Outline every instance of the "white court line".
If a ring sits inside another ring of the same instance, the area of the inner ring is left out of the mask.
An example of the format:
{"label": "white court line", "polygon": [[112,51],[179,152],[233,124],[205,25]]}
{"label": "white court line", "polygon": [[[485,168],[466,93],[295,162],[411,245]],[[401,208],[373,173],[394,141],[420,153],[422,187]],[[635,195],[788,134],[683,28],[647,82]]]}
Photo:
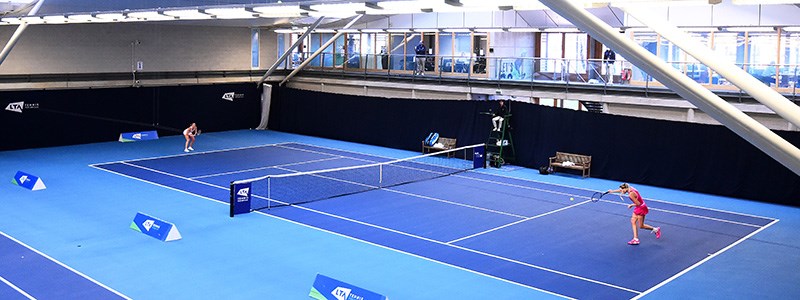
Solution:
{"label": "white court line", "polygon": [[267,166],[255,168],[234,171],[219,173],[215,173],[199,176],[195,176],[190,178],[197,179],[212,177],[241,173],[266,169],[283,167],[313,163],[332,160],[347,158],[340,156],[338,157],[333,157],[325,158],[314,160],[298,162],[280,165],[271,166]]}
{"label": "white court line", "polygon": [[[293,207],[339,219],[386,231],[395,233],[441,245],[451,247],[481,255],[498,259],[517,264],[568,277],[593,283],[633,293],[640,293],[642,292],[631,289],[611,284],[588,278],[536,265],[488,253],[460,246],[456,245],[448,244],[444,242],[389,228],[337,215],[309,208],[299,205],[293,205]],[[269,200],[266,197],[254,196],[267,200]]]}
{"label": "white court line", "polygon": [[[104,169],[100,167],[96,166],[90,166],[97,169],[124,177],[128,178],[142,182],[151,184],[160,187],[179,192],[204,199],[214,202],[229,205],[229,203],[197,194],[164,185],[151,181],[145,180],[141,178],[135,177],[125,174],[110,170]],[[230,191],[230,188],[211,184],[208,184],[209,186],[218,188]]]}
{"label": "white court line", "polygon": [[573,298],[553,292],[532,286],[519,283],[511,280],[480,272],[470,269],[436,260],[424,256],[389,247],[385,245],[379,244],[336,232],[302,223],[260,211],[254,211],[254,213],[260,214],[272,218],[315,230],[338,236],[373,246],[403,254],[450,267],[475,274],[494,279],[541,292],[567,299],[575,300],[577,298]]}
{"label": "white court line", "polygon": [[638,295],[630,300],[636,300],[646,295],[679,277],[704,263],[737,245],[778,222],[778,219],[774,219],[774,221],[757,230],[742,238],[722,249],[700,261],[678,273],[656,285]]}
{"label": "white court line", "polygon": [[762,225],[752,224],[734,221],[705,216],[699,215],[680,212],[673,211],[661,209],[657,209],[649,208],[650,211],[659,211],[674,214],[686,216],[720,222],[732,224],[758,228],[762,227]]}
{"label": "white court line", "polygon": [[[456,177],[475,180],[499,185],[544,192],[562,195],[589,199],[591,197],[560,192],[537,188],[523,186],[515,184],[500,182],[460,175],[452,175]],[[761,227],[761,225],[745,223],[699,215],[663,209],[654,208],[650,208],[650,210],[693,217],[727,223],[740,225],[754,227]],[[600,201],[622,205],[627,205],[627,203],[622,203],[617,201],[605,200]],[[742,215],[740,214],[731,212],[731,214],[738,215]],[[774,219],[772,218],[764,218],[767,219]],[[701,209],[701,207],[696,207]]]}
{"label": "white court line", "polygon": [[[774,218],[731,211],[724,210],[693,205],[673,202],[654,198],[644,198],[648,201],[651,201],[665,203],[673,205],[706,210],[726,213],[743,216],[765,219],[766,220],[774,220]],[[568,188],[590,192],[594,192],[597,190],[588,189],[580,187],[547,182],[533,180],[527,178],[513,177],[503,174],[497,174],[482,172],[473,172],[475,173],[490,176],[494,176],[527,182],[530,182],[560,187]],[[479,180],[486,180],[484,179],[474,178],[465,176],[461,177]]]}
{"label": "white court line", "polygon": [[391,188],[385,188],[385,190],[396,193],[429,200],[445,203],[453,205],[465,207],[489,212],[497,214],[510,216],[518,218],[528,218],[525,216],[519,215],[491,209],[481,207],[467,204],[450,201],[434,197],[432,197],[411,193],[393,189]]}
{"label": "white court line", "polygon": [[568,206],[555,210],[544,213],[511,223],[501,226],[493,228],[467,236],[447,242],[445,243],[450,244],[470,238],[488,233],[494,231],[521,223],[538,218],[558,212],[578,206],[591,201],[586,199],[586,201]]}
{"label": "white court line", "polygon": [[0,235],[2,235],[18,244],[23,246],[49,260],[84,278],[109,291],[125,299],[132,299],[111,288],[82,273],[63,263],[51,257],[12,237],[1,231],[0,230]]}
{"label": "white court line", "polygon": [[0,281],[1,281],[15,290],[21,294],[29,299],[34,300],[36,299],[29,294],[1,276],[0,277]]}
{"label": "white court line", "polygon": [[[401,158],[383,156],[353,151],[342,149],[314,145],[296,142],[290,143],[283,143],[280,147],[297,150],[305,151],[314,153],[329,154],[329,153],[307,149],[303,149],[290,146],[285,144],[295,144],[324,149],[343,152],[355,154],[365,156],[370,156],[390,160],[388,161],[399,159],[403,159]],[[378,163],[379,161],[370,160],[366,159],[354,158],[353,159],[366,161],[370,162],[374,162]]]}
{"label": "white court line", "polygon": [[[219,187],[219,186],[209,183],[197,180],[191,178],[178,175],[146,167],[137,165],[131,164],[127,162],[122,162],[119,164],[122,164],[133,167],[138,168],[156,173],[174,177],[185,180],[205,185],[215,187]],[[228,188],[224,188],[228,190],[230,189]]]}
{"label": "white court line", "polygon": [[161,156],[150,157],[142,158],[127,160],[115,161],[99,163],[91,164],[88,166],[92,166],[110,164],[127,162],[131,162],[147,160],[154,160],[159,159],[185,156],[198,155],[212,153],[224,152],[256,148],[265,147],[272,147],[279,146],[282,144],[291,143],[289,142],[282,142],[284,143],[267,144],[263,145],[249,146],[233,148],[216,150],[180,154]]}

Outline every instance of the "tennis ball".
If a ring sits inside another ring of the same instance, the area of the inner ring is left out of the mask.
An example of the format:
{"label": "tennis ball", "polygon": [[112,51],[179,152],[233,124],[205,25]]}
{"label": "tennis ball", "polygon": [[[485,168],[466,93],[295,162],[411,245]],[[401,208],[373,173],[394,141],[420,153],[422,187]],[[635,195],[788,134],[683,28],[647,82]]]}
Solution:
{"label": "tennis ball", "polygon": [[570,201],[573,201],[575,199],[572,197],[570,197]]}

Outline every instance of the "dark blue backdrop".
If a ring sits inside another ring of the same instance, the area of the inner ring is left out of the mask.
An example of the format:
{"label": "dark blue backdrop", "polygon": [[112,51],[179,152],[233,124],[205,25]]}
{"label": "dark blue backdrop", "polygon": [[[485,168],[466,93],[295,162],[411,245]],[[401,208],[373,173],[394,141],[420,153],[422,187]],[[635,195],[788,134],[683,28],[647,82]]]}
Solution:
{"label": "dark blue backdrop", "polygon": [[[252,128],[260,123],[260,89],[253,84],[222,84],[189,86],[58,90],[10,91],[0,93],[0,105],[3,109],[10,103],[23,102],[27,105],[35,104],[36,108],[26,109],[21,113],[4,110],[0,111],[0,151],[7,150],[66,145],[116,140],[120,133],[150,130],[157,130],[160,135],[177,135],[193,121],[205,132]],[[233,101],[222,100],[222,94],[233,92],[241,96]]]}

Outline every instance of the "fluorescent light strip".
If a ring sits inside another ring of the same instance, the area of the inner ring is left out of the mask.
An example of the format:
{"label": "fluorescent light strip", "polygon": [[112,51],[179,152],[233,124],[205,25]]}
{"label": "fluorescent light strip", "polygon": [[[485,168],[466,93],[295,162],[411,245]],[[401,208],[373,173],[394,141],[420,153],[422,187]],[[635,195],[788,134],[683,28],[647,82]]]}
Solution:
{"label": "fluorescent light strip", "polygon": [[319,4],[310,6],[311,11],[308,12],[309,15],[316,16],[316,15],[330,17],[344,18],[360,14],[382,14],[387,13],[381,9],[377,9],[367,5],[366,3],[341,3],[339,4]]}
{"label": "fluorescent light strip", "polygon": [[800,4],[800,1],[782,0],[732,0],[732,3],[736,5],[756,5],[783,4]]}
{"label": "fluorescent light strip", "polygon": [[120,13],[99,13],[94,15],[94,16],[102,21],[109,22],[119,22],[126,21],[126,17],[127,18],[124,14]]}
{"label": "fluorescent light strip", "polygon": [[581,32],[579,29],[575,28],[546,28],[542,31],[547,32],[551,32],[570,33],[576,33]]}
{"label": "fluorescent light strip", "polygon": [[14,25],[18,25],[23,23],[23,22],[20,18],[16,17],[8,17],[0,19],[0,21],[1,21],[8,24]]}
{"label": "fluorescent light strip", "polygon": [[388,29],[385,31],[392,33],[401,33],[410,32],[410,30],[408,29]]}
{"label": "fluorescent light strip", "polygon": [[62,15],[53,15],[49,16],[43,16],[42,19],[43,19],[45,23],[52,24],[67,23],[69,20],[66,16]]}
{"label": "fluorescent light strip", "polygon": [[502,32],[506,32],[508,30],[501,28],[477,28],[473,31],[477,32],[490,33]]}
{"label": "fluorescent light strip", "polygon": [[719,28],[717,27],[689,27],[685,28],[679,28],[682,30],[688,32],[715,32],[719,31]]}
{"label": "fluorescent light strip", "polygon": [[382,29],[361,29],[361,32],[368,33],[379,33],[386,32],[386,30]]}
{"label": "fluorescent light strip", "polygon": [[20,21],[24,23],[31,24],[43,24],[46,22],[41,17],[35,16],[25,16],[20,18]]}
{"label": "fluorescent light strip", "polygon": [[510,32],[540,32],[542,31],[538,28],[508,28],[507,30]]}
{"label": "fluorescent light strip", "polygon": [[776,28],[772,27],[726,27],[725,30],[731,32],[774,32]]}
{"label": "fluorescent light strip", "polygon": [[70,23],[83,23],[98,22],[102,22],[103,20],[96,18],[93,16],[89,14],[79,14],[77,15],[72,15],[66,16]]}
{"label": "fluorescent light strip", "polygon": [[204,10],[203,12],[214,16],[219,19],[252,19],[257,17],[257,13],[249,11],[242,7],[234,7],[232,8],[212,8]]}
{"label": "fluorescent light strip", "polygon": [[454,33],[458,33],[471,32],[471,30],[466,28],[448,28],[443,30],[445,32]]}
{"label": "fluorescent light strip", "polygon": [[783,27],[782,30],[788,32],[800,32],[800,27]]}
{"label": "fluorescent light strip", "polygon": [[160,12],[154,11],[143,11],[141,12],[134,12],[128,13],[128,17],[142,20],[147,21],[160,21],[174,20],[178,19],[174,16],[167,15]]}
{"label": "fluorescent light strip", "polygon": [[308,11],[303,9],[298,5],[283,5],[281,6],[265,6],[253,7],[253,11],[257,12],[260,17],[267,18],[275,18],[298,17],[302,17],[303,15],[308,13]]}
{"label": "fluorescent light strip", "polygon": [[189,9],[187,10],[167,10],[163,12],[166,15],[176,17],[183,20],[203,20],[215,18],[213,16],[202,12],[196,9]]}

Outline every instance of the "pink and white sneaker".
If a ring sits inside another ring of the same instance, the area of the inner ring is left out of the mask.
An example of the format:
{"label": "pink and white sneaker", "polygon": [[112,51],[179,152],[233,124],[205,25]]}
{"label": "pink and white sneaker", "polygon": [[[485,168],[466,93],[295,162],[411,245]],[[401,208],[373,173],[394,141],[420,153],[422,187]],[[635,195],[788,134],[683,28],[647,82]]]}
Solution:
{"label": "pink and white sneaker", "polygon": [[653,232],[658,240],[661,236],[661,232],[660,227],[655,227],[657,228],[654,228]]}
{"label": "pink and white sneaker", "polygon": [[633,239],[628,242],[629,245],[639,245],[640,243],[639,239]]}

